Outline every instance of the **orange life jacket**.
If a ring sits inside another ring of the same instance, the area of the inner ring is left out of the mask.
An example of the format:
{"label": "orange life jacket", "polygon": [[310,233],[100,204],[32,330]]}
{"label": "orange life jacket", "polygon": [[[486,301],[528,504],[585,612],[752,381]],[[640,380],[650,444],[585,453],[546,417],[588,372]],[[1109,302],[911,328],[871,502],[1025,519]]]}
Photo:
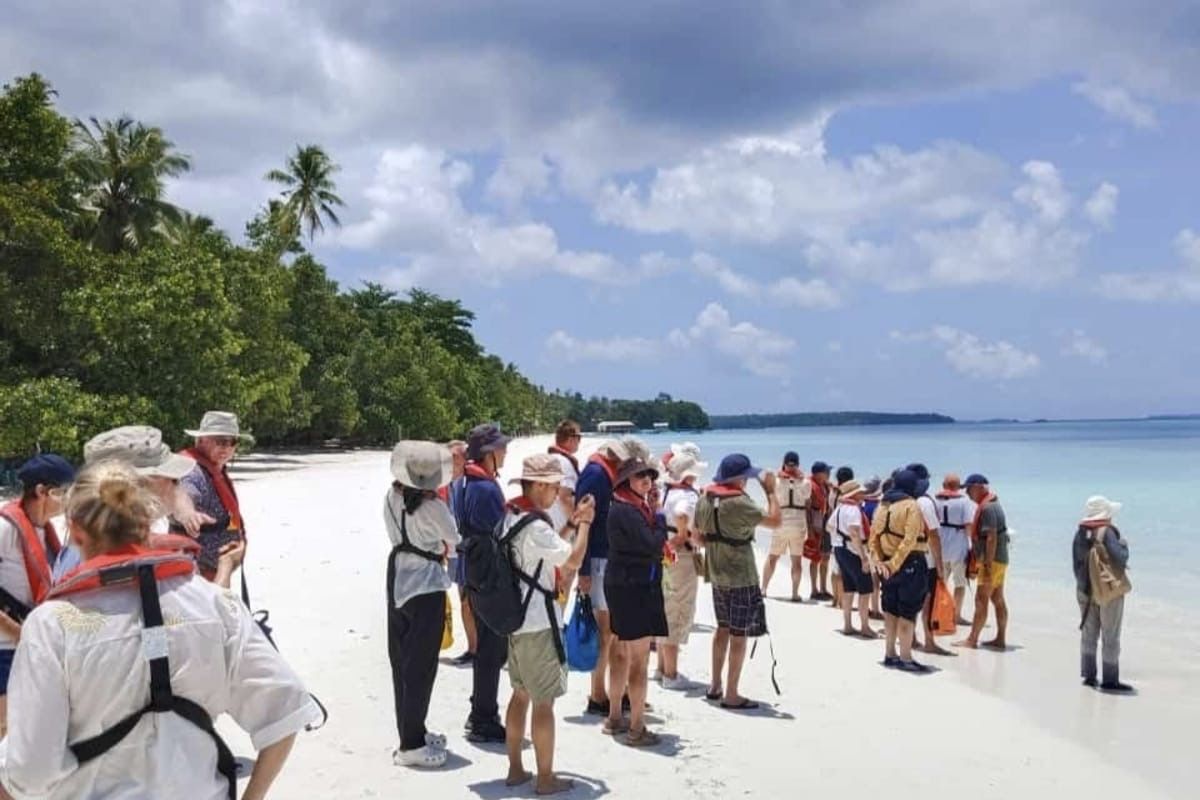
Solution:
{"label": "orange life jacket", "polygon": [[39,537],[35,528],[20,501],[12,501],[0,508],[0,516],[6,518],[17,528],[26,573],[32,593],[32,604],[36,605],[43,601],[52,587],[52,575],[51,564],[61,550],[61,543],[52,525],[47,521],[43,528],[45,536],[45,547]]}

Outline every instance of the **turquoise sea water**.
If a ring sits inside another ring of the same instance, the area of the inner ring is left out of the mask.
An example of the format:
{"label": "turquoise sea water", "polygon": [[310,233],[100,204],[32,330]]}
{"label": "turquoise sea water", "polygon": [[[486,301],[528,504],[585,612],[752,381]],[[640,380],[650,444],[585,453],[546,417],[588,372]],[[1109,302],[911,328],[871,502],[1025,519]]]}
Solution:
{"label": "turquoise sea water", "polygon": [[1087,422],[807,428],[717,431],[699,434],[663,434],[644,437],[655,453],[664,452],[672,441],[691,440],[700,445],[712,472],[724,453],[743,451],[759,466],[776,468],[789,448],[799,452],[805,471],[814,460],[853,467],[858,478],[887,474],[894,468],[918,460],[928,465],[937,487],[944,472],[985,473],[1001,500],[1013,533],[1011,552],[1013,576],[1071,586],[1070,543],[1087,496],[1100,493],[1125,504],[1116,522],[1132,546],[1131,575],[1140,597],[1177,606],[1187,602],[1200,574],[1200,532],[1196,531],[1200,511],[1200,420],[1178,421]]}

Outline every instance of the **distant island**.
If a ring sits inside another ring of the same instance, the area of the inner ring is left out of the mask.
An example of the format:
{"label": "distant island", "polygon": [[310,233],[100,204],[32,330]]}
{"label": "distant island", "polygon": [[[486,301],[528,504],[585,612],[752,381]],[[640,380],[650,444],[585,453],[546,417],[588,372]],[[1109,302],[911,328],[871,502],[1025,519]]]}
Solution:
{"label": "distant island", "polygon": [[710,415],[710,424],[713,429],[756,429],[761,428],[835,426],[952,424],[957,421],[949,416],[933,413],[892,413],[848,411],[844,412],[813,412],[770,414]]}

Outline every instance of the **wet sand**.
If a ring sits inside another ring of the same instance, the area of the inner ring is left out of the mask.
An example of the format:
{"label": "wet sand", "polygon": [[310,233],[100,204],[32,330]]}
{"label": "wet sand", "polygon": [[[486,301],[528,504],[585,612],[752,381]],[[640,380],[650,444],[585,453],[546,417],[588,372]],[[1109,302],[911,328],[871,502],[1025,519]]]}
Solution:
{"label": "wet sand", "polygon": [[[703,699],[713,618],[708,590],[701,586],[698,625],[682,656],[682,671],[697,682],[695,690],[679,693],[650,686],[651,727],[664,735],[661,748],[634,751],[601,734],[598,719],[583,716],[588,676],[572,672],[568,694],[558,702],[557,768],[578,782],[568,797],[814,797],[916,796],[928,792],[960,792],[972,798],[1039,797],[1061,792],[1093,798],[1187,797],[1191,724],[1198,711],[1191,654],[1169,642],[1146,643],[1136,632],[1154,623],[1132,598],[1127,619],[1126,674],[1143,692],[1136,698],[1108,697],[1079,687],[1072,596],[1056,586],[1026,585],[1012,578],[1013,653],[971,652],[954,659],[925,658],[943,671],[927,676],[910,676],[881,668],[882,644],[839,637],[840,614],[826,608],[771,600],[767,606],[783,696],[776,697],[770,683],[770,653],[765,638],[744,671],[744,693],[765,704],[757,713],[724,711]],[[236,474],[249,530],[248,579],[256,608],[270,608],[277,644],[332,715],[324,730],[302,735],[273,798],[451,798],[532,796],[532,787],[506,788],[503,746],[469,744],[461,735],[471,687],[470,671],[441,664],[429,717],[430,729],[448,734],[451,757],[444,769],[424,773],[391,765],[391,751],[397,744],[386,650],[384,574],[389,547],[382,523],[382,498],[389,482],[387,451],[253,456],[239,463]],[[514,442],[504,476],[511,474],[523,454],[544,450],[547,438]],[[239,755],[252,754],[248,741],[227,718],[220,723]],[[787,594],[786,568],[777,573],[771,595]],[[456,626],[454,645],[443,658],[461,653],[464,637]],[[508,698],[507,676],[501,676],[501,707]]]}

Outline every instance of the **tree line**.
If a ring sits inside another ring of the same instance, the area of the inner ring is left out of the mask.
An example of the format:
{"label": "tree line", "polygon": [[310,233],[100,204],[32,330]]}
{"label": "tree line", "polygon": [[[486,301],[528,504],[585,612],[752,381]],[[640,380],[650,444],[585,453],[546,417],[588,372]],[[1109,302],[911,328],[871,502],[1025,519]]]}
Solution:
{"label": "tree line", "polygon": [[158,128],[128,119],[73,121],[56,111],[54,89],[34,73],[4,86],[0,98],[0,457],[21,458],[41,448],[77,457],[86,438],[116,424],[146,423],[160,427],[176,444],[207,408],[236,410],[259,441],[268,444],[312,444],[336,438],[350,443],[387,444],[402,436],[448,440],[481,421],[494,421],[515,434],[546,430],[568,415],[590,427],[610,414],[703,428],[708,423],[699,407],[665,398],[643,404],[548,391],[479,345],[472,332],[474,314],[459,302],[417,289],[401,295],[374,283],[344,291],[304,246],[329,225],[339,225],[335,162],[317,145],[298,146],[282,166],[263,177],[280,191],[245,226],[243,241],[235,242],[207,217],[168,203],[165,185],[193,165]]}

